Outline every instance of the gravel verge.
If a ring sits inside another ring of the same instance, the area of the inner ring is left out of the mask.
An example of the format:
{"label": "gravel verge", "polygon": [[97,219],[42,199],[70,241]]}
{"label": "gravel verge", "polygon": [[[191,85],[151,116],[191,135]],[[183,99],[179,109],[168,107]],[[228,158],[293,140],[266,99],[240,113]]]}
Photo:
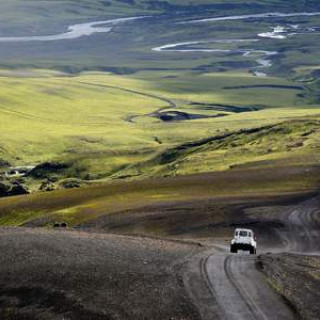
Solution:
{"label": "gravel verge", "polygon": [[320,256],[314,256],[290,254],[267,254],[265,255],[261,255],[258,260],[258,265],[267,277],[269,282],[286,300],[297,313],[301,319],[312,320],[319,319],[320,309],[319,301],[320,301]]}

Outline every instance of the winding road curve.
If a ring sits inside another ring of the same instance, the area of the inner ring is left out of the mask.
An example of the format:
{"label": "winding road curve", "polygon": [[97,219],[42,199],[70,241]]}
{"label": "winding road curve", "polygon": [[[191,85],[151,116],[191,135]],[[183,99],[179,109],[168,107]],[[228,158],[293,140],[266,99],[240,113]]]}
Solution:
{"label": "winding road curve", "polygon": [[[255,319],[264,320],[285,320],[296,319],[296,316],[284,301],[268,284],[264,276],[256,267],[256,257],[245,254],[228,254],[229,248],[226,244],[214,245],[214,249],[197,257],[188,266],[188,272],[185,273],[184,282],[194,301],[199,308],[203,319],[208,320],[218,319],[229,320],[251,320]],[[273,252],[278,253],[284,251],[298,254],[303,252],[304,254],[319,255],[320,249],[320,195],[293,207],[284,209],[280,218],[286,227],[281,232],[281,242],[278,247],[270,249],[270,247],[261,248],[259,253]]]}

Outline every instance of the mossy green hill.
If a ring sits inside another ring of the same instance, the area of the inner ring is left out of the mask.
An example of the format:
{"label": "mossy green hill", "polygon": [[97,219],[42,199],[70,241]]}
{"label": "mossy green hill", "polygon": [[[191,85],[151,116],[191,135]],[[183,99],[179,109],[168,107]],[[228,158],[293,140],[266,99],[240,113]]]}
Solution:
{"label": "mossy green hill", "polygon": [[[45,72],[30,71],[24,78],[1,77],[1,130],[0,156],[4,164],[9,162],[11,166],[35,166],[49,161],[66,162],[70,165],[59,177],[75,177],[89,180],[106,178],[158,176],[186,174],[227,169],[231,166],[254,162],[269,161],[291,158],[293,164],[304,163],[308,157],[310,163],[317,163],[316,150],[318,136],[318,107],[296,97],[305,88],[279,78],[257,78],[245,73],[230,73],[199,75],[179,74],[174,79],[153,80],[150,73],[144,73],[137,77],[119,76],[101,73],[86,73],[71,77]],[[180,112],[185,118],[170,118],[170,112]],[[247,88],[242,90],[236,87],[241,84]],[[201,117],[193,119],[194,114]]]}
{"label": "mossy green hill", "polygon": [[[1,200],[1,224],[23,225],[29,223],[40,225],[50,224],[56,219],[63,219],[75,226],[101,215],[157,202],[191,200],[193,192],[198,199],[233,194],[261,192],[268,193],[304,192],[317,189],[318,179],[320,124],[319,99],[319,16],[302,16],[258,18],[210,23],[185,24],[180,22],[210,17],[275,12],[313,12],[320,9],[317,1],[214,1],[134,1],[63,1],[5,0],[0,3],[0,20],[2,44],[0,48],[0,173],[6,187],[25,185],[32,192],[57,189],[57,191]],[[66,31],[69,25],[144,14],[150,17],[117,25],[109,32],[101,32],[74,39],[55,41],[22,41],[6,42],[5,37],[55,35]],[[258,34],[274,30],[279,25],[286,29],[286,39],[261,38]],[[113,200],[107,195],[120,180],[135,180],[126,194],[126,181],[115,191]],[[23,177],[7,174],[15,168],[36,167]],[[189,192],[173,176],[201,175],[188,180]],[[172,50],[160,51],[154,48],[180,43],[180,52]],[[220,172],[208,182],[204,183],[202,179],[209,172]],[[238,176],[239,182],[235,190],[232,186],[232,176]],[[85,186],[90,189],[60,190]],[[250,174],[256,174],[257,180],[249,180]],[[215,187],[206,191],[207,186],[218,182]]]}

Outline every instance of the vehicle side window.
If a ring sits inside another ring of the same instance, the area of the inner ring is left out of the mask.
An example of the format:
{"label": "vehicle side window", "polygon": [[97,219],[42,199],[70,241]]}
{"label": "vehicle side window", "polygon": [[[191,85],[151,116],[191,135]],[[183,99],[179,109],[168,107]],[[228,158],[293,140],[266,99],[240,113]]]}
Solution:
{"label": "vehicle side window", "polygon": [[235,234],[235,236],[238,236],[238,230]]}
{"label": "vehicle side window", "polygon": [[249,237],[252,237],[252,233],[250,231],[249,233]]}

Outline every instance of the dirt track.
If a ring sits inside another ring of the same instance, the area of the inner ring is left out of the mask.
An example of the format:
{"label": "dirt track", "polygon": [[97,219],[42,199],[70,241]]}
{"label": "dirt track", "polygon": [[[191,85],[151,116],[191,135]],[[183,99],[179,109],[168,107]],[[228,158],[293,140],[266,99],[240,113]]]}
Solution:
{"label": "dirt track", "polygon": [[[189,264],[186,274],[194,273],[195,277],[185,276],[185,284],[192,294],[194,300],[200,308],[203,319],[294,319],[299,318],[299,314],[309,314],[303,310],[292,310],[280,294],[271,288],[266,278],[257,270],[256,259],[251,256],[242,254],[232,255],[228,253],[229,248],[223,241],[222,244],[199,256]],[[262,207],[258,208],[257,216],[262,213],[270,212],[269,216],[264,215],[264,220],[280,219],[285,227],[280,231],[276,230],[279,235],[279,242],[276,247],[270,237],[260,249],[260,253],[274,252],[275,253],[285,251],[298,254],[302,253],[306,254],[319,255],[320,250],[320,197],[317,196],[294,206],[272,208]],[[320,307],[315,307],[320,296],[319,286],[309,297],[309,301],[300,304],[304,308],[313,307],[313,315],[320,311]],[[294,297],[290,299],[303,301],[305,297]],[[272,214],[275,209],[282,210],[276,214]],[[296,270],[290,270],[294,277]],[[317,319],[309,316],[305,319]],[[254,208],[249,210],[254,214]],[[304,281],[300,278],[300,283]]]}
{"label": "dirt track", "polygon": [[[100,234],[93,230],[55,231],[44,229],[0,228],[0,319],[51,320],[69,319],[74,320],[109,319],[163,319],[182,320],[195,319],[295,319],[304,313],[298,309],[316,306],[304,319],[315,319],[311,316],[319,311],[317,307],[318,287],[314,281],[315,290],[299,297],[294,289],[287,295],[281,290],[277,292],[271,288],[268,278],[284,286],[296,275],[294,263],[283,263],[274,257],[281,252],[319,254],[320,196],[309,196],[305,195],[296,196],[230,199],[182,203],[169,203],[126,213],[118,216],[119,221],[98,220],[89,227],[101,226]],[[246,254],[229,255],[229,239],[234,228],[241,225],[250,227],[258,232],[258,253],[263,255],[257,258]],[[132,231],[132,226],[140,226],[133,231],[147,233],[155,225],[161,226],[168,235],[186,235],[194,239],[173,241],[153,239],[148,237],[126,236],[101,233],[107,231]],[[297,298],[302,302],[295,311],[285,301],[282,294],[294,304]],[[283,273],[288,276],[275,277],[277,270],[285,270],[288,266],[292,269]],[[304,283],[302,270],[300,279],[298,283]],[[131,217],[125,226],[124,221],[127,216]],[[200,233],[208,238],[198,238]],[[268,277],[262,274],[261,267]],[[199,240],[204,246],[198,246]],[[171,224],[176,228],[169,228]]]}

